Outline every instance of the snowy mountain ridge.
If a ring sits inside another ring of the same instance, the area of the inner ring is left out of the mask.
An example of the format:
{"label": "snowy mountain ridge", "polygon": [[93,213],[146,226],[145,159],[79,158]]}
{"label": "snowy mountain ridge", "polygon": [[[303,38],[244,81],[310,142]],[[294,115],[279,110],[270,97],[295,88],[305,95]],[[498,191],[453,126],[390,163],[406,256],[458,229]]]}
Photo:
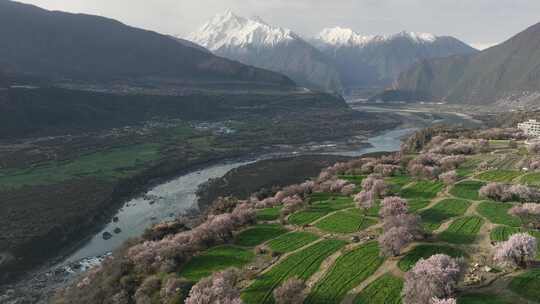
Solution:
{"label": "snowy mountain ridge", "polygon": [[340,47],[342,46],[357,47],[362,47],[370,44],[391,41],[398,38],[406,38],[416,43],[434,43],[439,37],[429,33],[422,33],[403,31],[399,33],[390,35],[362,35],[349,28],[334,27],[332,28],[325,28],[312,39],[318,44],[323,44]]}
{"label": "snowy mountain ridge", "polygon": [[231,10],[215,16],[197,31],[186,38],[205,47],[212,51],[218,50],[224,47],[271,47],[281,43],[301,39],[298,35],[288,29],[272,26],[265,22],[259,17],[250,19],[235,15]]}

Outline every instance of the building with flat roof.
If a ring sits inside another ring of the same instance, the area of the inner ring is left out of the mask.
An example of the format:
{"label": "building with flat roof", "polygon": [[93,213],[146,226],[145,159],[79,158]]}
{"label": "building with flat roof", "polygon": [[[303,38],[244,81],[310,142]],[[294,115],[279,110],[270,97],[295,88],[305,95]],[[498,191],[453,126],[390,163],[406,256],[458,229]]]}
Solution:
{"label": "building with flat roof", "polygon": [[522,130],[526,135],[531,136],[540,136],[540,124],[537,120],[531,119],[530,120],[518,124],[518,129]]}

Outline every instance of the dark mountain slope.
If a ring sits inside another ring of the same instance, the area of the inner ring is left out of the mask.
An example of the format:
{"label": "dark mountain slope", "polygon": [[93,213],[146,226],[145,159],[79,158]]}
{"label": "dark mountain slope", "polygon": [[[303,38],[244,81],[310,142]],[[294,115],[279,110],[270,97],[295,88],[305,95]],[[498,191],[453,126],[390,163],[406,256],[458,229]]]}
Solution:
{"label": "dark mountain slope", "polygon": [[291,80],[277,73],[251,67],[232,61],[217,57],[192,47],[187,47],[169,37],[153,32],[130,27],[114,20],[96,16],[49,11],[33,6],[5,0],[0,0],[0,39],[2,43],[0,50],[0,67],[11,73],[46,77],[50,78],[99,81],[134,79],[166,79],[178,81],[243,81],[292,85]]}
{"label": "dark mountain slope", "polygon": [[510,101],[520,100],[525,103],[529,103],[539,99],[540,92],[540,22],[499,45],[491,48],[472,56],[456,56],[444,59],[424,61],[401,75],[396,85],[400,89],[427,91],[435,98],[442,99],[452,102],[458,102],[478,104],[487,104],[496,102],[504,104]]}

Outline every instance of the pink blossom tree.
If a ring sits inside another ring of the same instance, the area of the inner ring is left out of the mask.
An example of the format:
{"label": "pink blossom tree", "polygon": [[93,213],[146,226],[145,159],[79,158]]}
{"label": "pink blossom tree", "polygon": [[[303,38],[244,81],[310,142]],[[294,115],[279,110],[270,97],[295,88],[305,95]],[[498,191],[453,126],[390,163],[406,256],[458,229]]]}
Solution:
{"label": "pink blossom tree", "polygon": [[427,259],[420,259],[412,269],[405,274],[405,284],[402,292],[404,304],[430,304],[433,298],[442,299],[453,297],[454,292],[462,270],[460,263],[456,260],[444,254],[436,254]]}
{"label": "pink blossom tree", "polygon": [[374,196],[372,191],[367,191],[363,190],[354,196],[354,200],[356,203],[358,208],[363,209],[369,209],[369,208],[373,207],[375,200],[375,196]]}
{"label": "pink blossom tree", "polygon": [[224,304],[241,304],[240,294],[239,290],[235,287],[238,279],[238,275],[236,271],[231,270],[227,270],[222,272],[219,272],[210,277],[203,279],[193,286],[189,294],[189,296],[185,301],[186,304],[213,304],[217,303]]}
{"label": "pink blossom tree", "polygon": [[406,200],[399,197],[394,196],[392,197],[387,197],[383,200],[381,204],[381,208],[378,214],[383,218],[385,218],[402,214],[406,214],[408,211],[408,204]]}
{"label": "pink blossom tree", "polygon": [[379,236],[378,240],[379,246],[383,255],[390,256],[397,256],[401,253],[401,249],[410,243],[414,238],[407,228],[402,226],[396,226],[398,227],[393,227],[388,230],[386,230],[383,234]]}
{"label": "pink blossom tree", "polygon": [[292,278],[284,282],[279,288],[275,289],[273,293],[276,304],[302,304],[306,297],[306,290],[305,292],[306,287],[305,282],[296,278]]}
{"label": "pink blossom tree", "polygon": [[525,233],[519,233],[511,236],[508,240],[497,245],[495,249],[494,260],[498,265],[511,268],[520,267],[527,267],[527,264],[535,259],[537,251],[537,239]]}
{"label": "pink blossom tree", "polygon": [[458,178],[457,172],[454,170],[440,174],[439,178],[442,182],[443,181],[444,184],[448,186],[456,183]]}

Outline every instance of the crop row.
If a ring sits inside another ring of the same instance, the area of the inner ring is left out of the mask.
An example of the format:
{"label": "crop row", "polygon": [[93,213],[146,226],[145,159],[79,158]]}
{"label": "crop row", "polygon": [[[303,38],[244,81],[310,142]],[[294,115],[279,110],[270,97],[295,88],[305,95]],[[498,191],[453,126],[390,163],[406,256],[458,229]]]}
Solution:
{"label": "crop row", "polygon": [[331,267],[328,272],[313,288],[305,302],[306,304],[325,303],[340,303],[347,293],[374,273],[385,260],[380,256],[377,242],[371,242],[349,251],[339,257]]}
{"label": "crop row", "polygon": [[464,217],[454,220],[447,230],[446,230],[439,235],[439,239],[446,242],[460,244],[470,244],[475,240],[480,229],[483,224],[484,220],[477,216],[471,216],[469,217]]}
{"label": "crop row", "polygon": [[435,230],[440,226],[442,222],[450,218],[459,216],[463,215],[470,206],[471,205],[468,201],[459,199],[446,199],[437,203],[436,205],[429,209],[425,210],[420,213],[421,218],[425,228],[429,230]]}
{"label": "crop row", "polygon": [[333,240],[324,240],[308,247],[288,257],[273,267],[267,272],[259,276],[255,280],[250,286],[246,288],[242,294],[242,300],[247,304],[251,303],[256,304],[273,303],[272,291],[286,280],[293,277],[306,280],[319,270],[320,265],[325,259],[345,245],[345,241]]}

